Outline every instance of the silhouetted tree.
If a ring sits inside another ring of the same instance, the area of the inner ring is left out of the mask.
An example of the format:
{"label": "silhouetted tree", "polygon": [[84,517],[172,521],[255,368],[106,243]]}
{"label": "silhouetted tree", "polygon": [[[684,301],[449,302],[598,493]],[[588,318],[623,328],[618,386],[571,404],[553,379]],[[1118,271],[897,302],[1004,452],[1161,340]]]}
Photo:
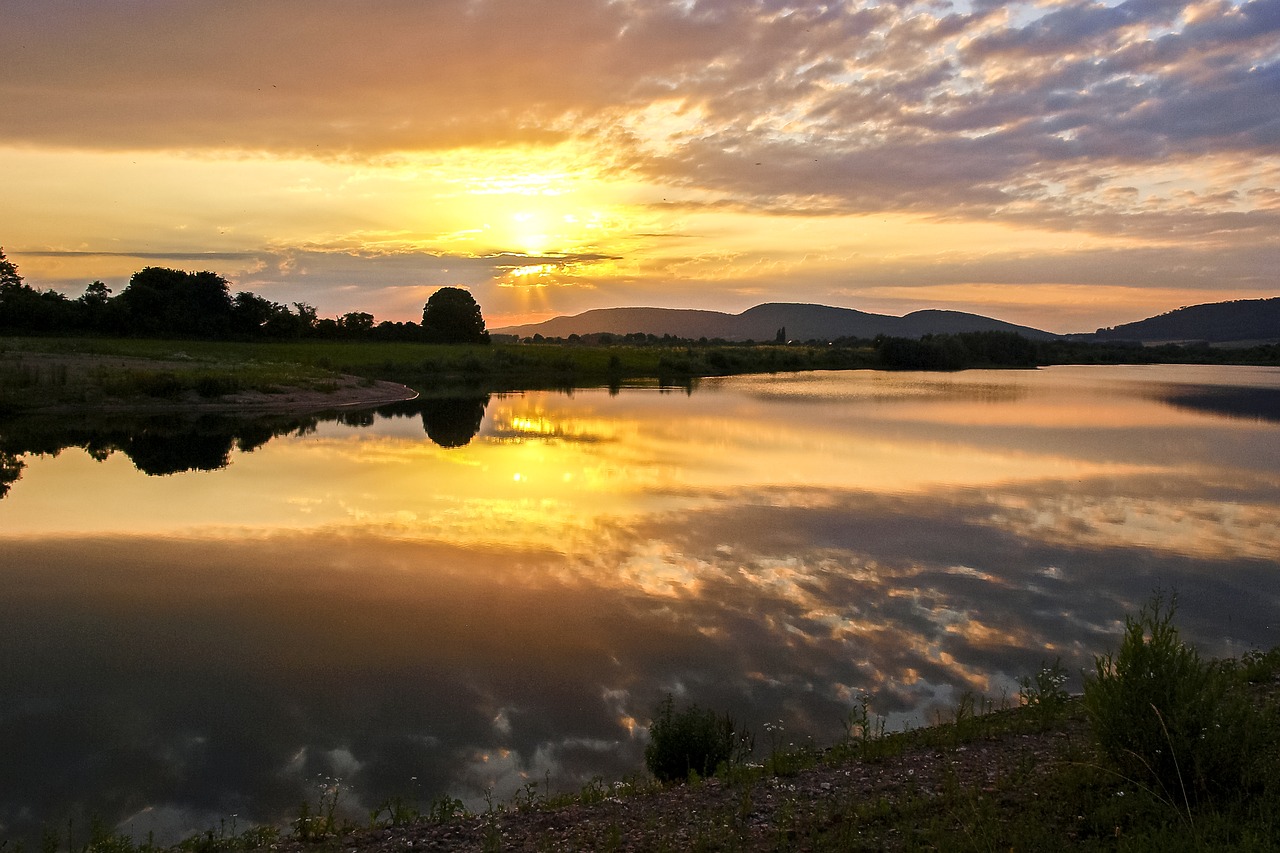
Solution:
{"label": "silhouetted tree", "polygon": [[267,337],[279,338],[284,337],[298,337],[302,331],[302,320],[292,313],[287,306],[269,300],[247,291],[243,291],[236,294],[233,301],[232,326],[237,335],[250,338]]}
{"label": "silhouetted tree", "polygon": [[296,310],[298,323],[303,334],[307,333],[315,327],[318,321],[318,313],[315,307],[305,302],[296,302],[292,304]]}
{"label": "silhouetted tree", "polygon": [[959,370],[967,366],[969,354],[964,344],[959,338],[949,335],[927,335],[918,340],[914,339],[878,336],[875,345],[882,364],[889,368],[919,370]]}
{"label": "silhouetted tree", "polygon": [[371,338],[377,341],[389,341],[420,342],[424,340],[421,326],[414,322],[381,321],[372,329]]}
{"label": "silhouetted tree", "polygon": [[338,321],[338,325],[344,337],[365,337],[374,327],[374,316],[366,312],[350,312],[341,316]]}
{"label": "silhouetted tree", "polygon": [[3,247],[0,247],[0,291],[16,287],[22,286],[23,282],[15,264],[8,260],[3,251]]}
{"label": "silhouetted tree", "polygon": [[1038,343],[1013,332],[989,330],[984,331],[961,333],[956,336],[968,351],[971,364],[975,366],[1024,367],[1035,367],[1041,359],[1041,348]]}
{"label": "silhouetted tree", "polygon": [[310,334],[314,337],[324,339],[331,339],[339,337],[342,331],[337,320],[330,318],[320,318],[314,324]]}
{"label": "silhouetted tree", "polygon": [[93,332],[112,333],[120,331],[121,327],[120,317],[122,309],[111,297],[112,290],[102,281],[94,281],[86,287],[85,292],[72,303],[77,316],[76,325]]}
{"label": "silhouetted tree", "polygon": [[25,283],[14,264],[6,258],[0,248],[0,327],[21,331],[49,331],[75,327],[77,319],[75,306],[62,294],[52,290],[38,291]]}
{"label": "silhouetted tree", "polygon": [[489,343],[489,337],[480,307],[468,291],[454,287],[444,287],[434,292],[423,307],[423,338],[429,342],[444,343]]}
{"label": "silhouetted tree", "polygon": [[118,298],[125,310],[129,331],[135,334],[150,335],[171,335],[183,337],[222,337],[232,330],[235,308],[226,279],[212,272],[205,271],[196,273],[157,267],[147,267],[133,275],[128,285]]}

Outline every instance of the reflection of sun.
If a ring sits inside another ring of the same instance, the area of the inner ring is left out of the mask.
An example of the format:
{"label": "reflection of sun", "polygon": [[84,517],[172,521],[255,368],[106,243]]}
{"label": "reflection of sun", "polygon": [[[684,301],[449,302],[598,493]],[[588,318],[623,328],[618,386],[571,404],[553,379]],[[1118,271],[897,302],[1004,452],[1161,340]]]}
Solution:
{"label": "reflection of sun", "polygon": [[509,422],[512,432],[544,436],[554,435],[558,430],[551,421],[544,417],[512,416]]}

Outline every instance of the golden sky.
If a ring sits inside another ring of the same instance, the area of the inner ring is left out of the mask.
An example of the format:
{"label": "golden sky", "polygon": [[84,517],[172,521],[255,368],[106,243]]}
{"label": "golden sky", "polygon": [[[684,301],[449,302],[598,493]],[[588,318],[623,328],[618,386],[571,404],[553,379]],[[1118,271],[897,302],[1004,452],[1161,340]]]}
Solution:
{"label": "golden sky", "polygon": [[357,5],[321,0],[158,2],[154,0],[7,0],[0,39],[7,61],[0,82],[0,243],[30,284],[76,294],[96,278],[118,290],[144,265],[215,270],[242,288],[281,302],[307,301],[327,316],[360,309],[391,320],[417,319],[427,295],[442,284],[468,287],[479,299],[491,328],[602,307],[644,305],[740,311],[767,301],[813,302],[895,314],[932,306],[973,311],[1058,332],[1089,331],[1194,303],[1280,294],[1280,0],[1081,2],[784,2],[773,0],[377,0]]}

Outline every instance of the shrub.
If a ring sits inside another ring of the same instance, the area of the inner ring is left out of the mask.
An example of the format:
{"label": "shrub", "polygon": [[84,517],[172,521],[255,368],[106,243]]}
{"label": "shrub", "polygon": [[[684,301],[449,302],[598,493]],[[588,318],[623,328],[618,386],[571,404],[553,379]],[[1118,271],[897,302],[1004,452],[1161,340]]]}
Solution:
{"label": "shrub", "polygon": [[1094,674],[1085,677],[1084,700],[1100,750],[1124,777],[1144,786],[1175,806],[1188,809],[1195,802],[1241,793],[1250,783],[1269,728],[1229,668],[1202,660],[1196,650],[1181,641],[1172,620],[1176,610],[1176,596],[1166,605],[1158,594],[1134,616],[1126,617],[1124,635],[1118,651],[1095,658]]}
{"label": "shrub", "polygon": [[713,775],[721,765],[731,763],[750,751],[751,739],[749,733],[738,734],[735,723],[729,716],[702,709],[695,704],[677,712],[672,698],[669,694],[658,706],[649,728],[650,740],[645,750],[646,767],[662,782],[685,780],[693,773],[705,776]]}
{"label": "shrub", "polygon": [[152,372],[148,371],[138,373],[125,379],[122,384],[126,387],[132,386],[134,393],[157,398],[168,399],[178,399],[188,388],[179,376],[171,372]]}
{"label": "shrub", "polygon": [[202,374],[195,380],[194,387],[197,393],[203,398],[214,398],[239,392],[240,384],[237,378],[233,376],[223,376],[212,374]]}
{"label": "shrub", "polygon": [[1056,659],[1052,665],[1043,665],[1034,678],[1025,676],[1019,680],[1020,689],[1019,694],[1020,704],[1029,708],[1040,725],[1047,727],[1053,724],[1065,714],[1070,695],[1064,688],[1067,678],[1067,671],[1062,665],[1060,659]]}

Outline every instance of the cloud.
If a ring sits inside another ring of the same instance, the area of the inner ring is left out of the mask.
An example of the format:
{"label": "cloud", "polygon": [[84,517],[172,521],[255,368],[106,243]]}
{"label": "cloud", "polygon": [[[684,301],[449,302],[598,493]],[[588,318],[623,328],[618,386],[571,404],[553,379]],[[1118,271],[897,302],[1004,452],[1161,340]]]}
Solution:
{"label": "cloud", "polygon": [[[605,92],[618,90],[628,63],[611,58],[615,44],[647,39],[645,35],[622,36],[626,24],[637,19],[613,4],[482,2],[444,0],[427,4],[397,0],[367,4],[355,15],[346,3],[289,1],[267,5],[238,2],[153,7],[140,14],[136,4],[117,1],[84,8],[77,4],[20,2],[7,12],[7,38],[17,60],[2,89],[12,117],[27,127],[11,132],[11,138],[87,146],[233,148],[331,153],[450,147],[475,142],[546,140],[562,134],[552,124],[576,111],[602,104]],[[682,58],[672,44],[667,56]],[[655,14],[640,15],[642,25]]]}
{"label": "cloud", "polygon": [[[479,149],[572,150],[606,192],[647,214],[630,222],[631,234],[688,231],[659,201],[770,216],[915,214],[940,220],[1033,225],[1060,232],[1064,248],[1079,234],[1133,239],[1158,252],[1175,241],[1200,279],[1239,289],[1257,286],[1280,261],[1274,235],[1280,203],[1280,0],[1139,0],[1034,4],[916,2],[823,4],[778,2],[582,0],[377,0],[356,12],[334,0],[145,5],[119,0],[91,4],[17,0],[6,9],[5,47],[11,59],[0,87],[0,145],[110,150],[317,160],[375,173],[426,155],[463,160]],[[524,290],[573,283],[602,297],[621,281],[577,278],[561,267],[559,276],[522,279]],[[475,253],[551,251],[530,232]],[[584,257],[632,254],[606,244],[562,247]],[[1238,252],[1257,261],[1238,278],[1218,268]],[[357,197],[334,192],[326,212],[350,203],[376,219]],[[319,266],[301,239],[288,249]],[[381,258],[392,279],[400,274],[394,254]],[[686,261],[710,254],[696,246]]]}

